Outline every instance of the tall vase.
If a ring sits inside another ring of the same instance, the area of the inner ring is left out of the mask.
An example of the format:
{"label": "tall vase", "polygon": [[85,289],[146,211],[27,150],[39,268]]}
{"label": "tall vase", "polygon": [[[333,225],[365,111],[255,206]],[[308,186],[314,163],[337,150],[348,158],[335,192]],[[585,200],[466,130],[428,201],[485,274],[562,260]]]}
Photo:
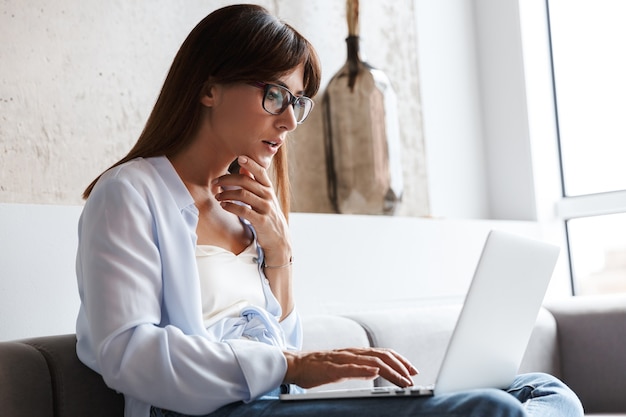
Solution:
{"label": "tall vase", "polygon": [[360,39],[358,33],[358,0],[348,0],[348,19],[349,35],[347,39],[347,61],[331,79],[324,95],[325,119],[325,142],[329,197],[336,211],[345,214],[378,214],[393,215],[401,202],[403,190],[401,159],[401,149],[396,96],[386,75],[363,60],[360,53]]}

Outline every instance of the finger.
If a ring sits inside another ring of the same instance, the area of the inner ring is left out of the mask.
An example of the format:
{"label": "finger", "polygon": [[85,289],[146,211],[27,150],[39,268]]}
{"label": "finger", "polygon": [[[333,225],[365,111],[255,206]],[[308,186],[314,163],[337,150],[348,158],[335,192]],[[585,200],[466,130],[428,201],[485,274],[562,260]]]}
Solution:
{"label": "finger", "polygon": [[241,174],[249,177],[253,179],[255,179],[254,175],[248,170],[246,168],[242,167],[240,167],[239,172]]}
{"label": "finger", "polygon": [[284,354],[287,361],[287,370],[284,381],[290,383],[295,383],[305,388],[309,388],[329,383],[339,382],[349,378],[373,378],[377,376],[379,370],[375,367],[359,366],[346,362],[345,357],[349,356],[349,353],[334,351],[298,352],[286,351]]}
{"label": "finger", "polygon": [[406,377],[401,375],[397,372],[391,371],[385,368],[381,368],[379,372],[381,377],[394,384],[400,387],[404,388],[409,387],[414,385],[413,381],[410,377]]}
{"label": "finger", "polygon": [[411,376],[415,376],[419,374],[420,373],[418,369],[407,359],[402,356],[400,356],[400,358],[403,362],[407,368]]}
{"label": "finger", "polygon": [[391,365],[385,362],[382,358],[376,357],[375,359],[379,364],[379,372],[380,376],[398,386],[403,387],[412,386],[413,382],[410,375],[403,366],[399,368],[395,363]]}
{"label": "finger", "polygon": [[229,199],[234,200],[238,200],[237,195],[234,195],[234,192],[241,189],[246,190],[262,199],[271,200],[274,198],[273,187],[263,185],[255,179],[253,174],[249,171],[241,167],[239,174],[227,174],[217,178],[212,183],[213,185],[217,185],[221,190],[220,194],[231,191],[231,193],[227,194],[223,197],[223,200]]}
{"label": "finger", "polygon": [[258,224],[261,222],[264,216],[256,211],[255,209],[248,205],[244,203],[237,201],[220,201],[220,206],[225,210],[239,217],[247,220],[257,229],[259,228]]}
{"label": "finger", "polygon": [[384,355],[383,358],[387,358],[391,360],[391,362],[386,362],[390,364],[399,364],[403,365],[398,369],[404,371],[404,375],[410,377],[419,374],[419,372],[410,362],[410,361],[400,354],[390,349],[382,349]]}
{"label": "finger", "polygon": [[374,366],[370,366],[354,364],[329,364],[328,368],[324,374],[324,378],[329,379],[324,383],[340,382],[347,379],[373,379],[379,376],[379,369]]}
{"label": "finger", "polygon": [[226,174],[219,177],[213,180],[213,184],[222,187],[235,187],[254,188],[255,186],[259,188],[265,188],[259,184],[251,174],[247,173],[242,173],[236,174],[232,174]]}
{"label": "finger", "polygon": [[393,350],[384,348],[350,348],[341,350],[345,351],[349,351],[357,355],[365,357],[373,357],[378,359],[391,368],[406,376],[410,376],[411,372],[408,368],[413,368],[409,361]]}
{"label": "finger", "polygon": [[265,168],[257,163],[252,159],[245,156],[238,156],[238,162],[240,166],[240,173],[242,168],[247,172],[252,175],[252,178],[256,179],[259,183],[265,186],[271,186],[271,181],[269,177]]}
{"label": "finger", "polygon": [[392,350],[379,348],[366,348],[368,349],[353,350],[356,355],[355,362],[360,363],[367,363],[373,366],[377,366],[380,371],[380,376],[401,387],[412,386],[413,382],[411,378],[412,374],[406,364],[408,361]]}
{"label": "finger", "polygon": [[241,201],[253,205],[260,200],[273,200],[273,192],[271,188],[262,185],[248,175],[244,174],[228,174],[214,180],[213,184],[220,187],[220,191],[214,196],[221,201]]}
{"label": "finger", "polygon": [[262,214],[268,214],[271,208],[271,202],[270,198],[265,191],[261,190],[251,191],[244,188],[239,188],[235,189],[227,189],[215,195],[215,198],[221,203],[234,203],[239,202],[244,204],[256,212]]}

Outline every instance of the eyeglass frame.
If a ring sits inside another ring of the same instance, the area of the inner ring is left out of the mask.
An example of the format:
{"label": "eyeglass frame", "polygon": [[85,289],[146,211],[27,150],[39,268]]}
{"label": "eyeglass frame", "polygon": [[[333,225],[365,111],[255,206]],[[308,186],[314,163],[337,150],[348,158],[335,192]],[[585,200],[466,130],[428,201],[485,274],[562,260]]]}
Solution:
{"label": "eyeglass frame", "polygon": [[[292,93],[289,89],[284,86],[276,84],[271,83],[267,83],[256,81],[246,83],[252,86],[264,90],[264,93],[262,101],[262,106],[264,110],[268,113],[272,115],[277,115],[282,114],[291,104],[292,108],[296,104],[297,100],[303,99],[308,100],[311,104],[310,110],[301,121],[296,120],[297,124],[302,124],[308,117],[313,109],[315,103],[312,99],[304,95],[298,96]],[[265,103],[269,91],[271,87],[276,87],[288,93],[289,100],[283,106],[280,111],[275,113],[267,109]]]}

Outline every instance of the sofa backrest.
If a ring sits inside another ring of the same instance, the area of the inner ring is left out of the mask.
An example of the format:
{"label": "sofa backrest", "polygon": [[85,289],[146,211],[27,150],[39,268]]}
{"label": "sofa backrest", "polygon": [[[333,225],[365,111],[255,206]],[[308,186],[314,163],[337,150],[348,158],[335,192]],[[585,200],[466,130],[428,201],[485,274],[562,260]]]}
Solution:
{"label": "sofa backrest", "polygon": [[[420,373],[415,379],[416,384],[426,385],[435,383],[449,341],[461,309],[461,304],[406,308],[383,311],[355,313],[348,316],[359,323],[367,332],[372,346],[392,348],[405,356],[419,369]],[[560,376],[560,360],[557,339],[557,329],[554,317],[543,307],[540,312],[520,368],[520,372],[541,371]],[[377,381],[382,385],[389,385],[384,381]]]}
{"label": "sofa backrest", "polygon": [[[74,334],[52,336],[0,343],[0,404],[3,416],[12,417],[74,417],[83,416],[98,417],[122,416],[124,405],[122,396],[107,387],[100,376],[80,362],[75,352],[76,338]],[[304,338],[304,350],[319,350],[349,347],[377,346],[393,348],[409,358],[421,371],[415,382],[422,384],[433,383],[438,371],[444,352],[460,310],[459,305],[450,305],[361,313],[346,317],[335,315],[303,316]],[[558,363],[556,329],[554,319],[548,311],[542,309],[524,360],[523,369],[529,371],[544,371],[558,374]],[[355,388],[374,385],[373,381],[352,380],[323,386],[314,389]],[[384,385],[385,381],[377,380],[375,384]]]}

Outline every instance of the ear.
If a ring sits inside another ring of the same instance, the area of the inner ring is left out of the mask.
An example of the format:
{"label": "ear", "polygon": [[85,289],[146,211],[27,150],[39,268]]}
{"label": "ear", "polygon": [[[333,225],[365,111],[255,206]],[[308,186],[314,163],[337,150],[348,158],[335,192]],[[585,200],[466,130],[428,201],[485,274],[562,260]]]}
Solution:
{"label": "ear", "polygon": [[217,86],[207,81],[203,87],[202,94],[200,100],[201,104],[207,107],[213,107],[215,103],[217,94]]}

